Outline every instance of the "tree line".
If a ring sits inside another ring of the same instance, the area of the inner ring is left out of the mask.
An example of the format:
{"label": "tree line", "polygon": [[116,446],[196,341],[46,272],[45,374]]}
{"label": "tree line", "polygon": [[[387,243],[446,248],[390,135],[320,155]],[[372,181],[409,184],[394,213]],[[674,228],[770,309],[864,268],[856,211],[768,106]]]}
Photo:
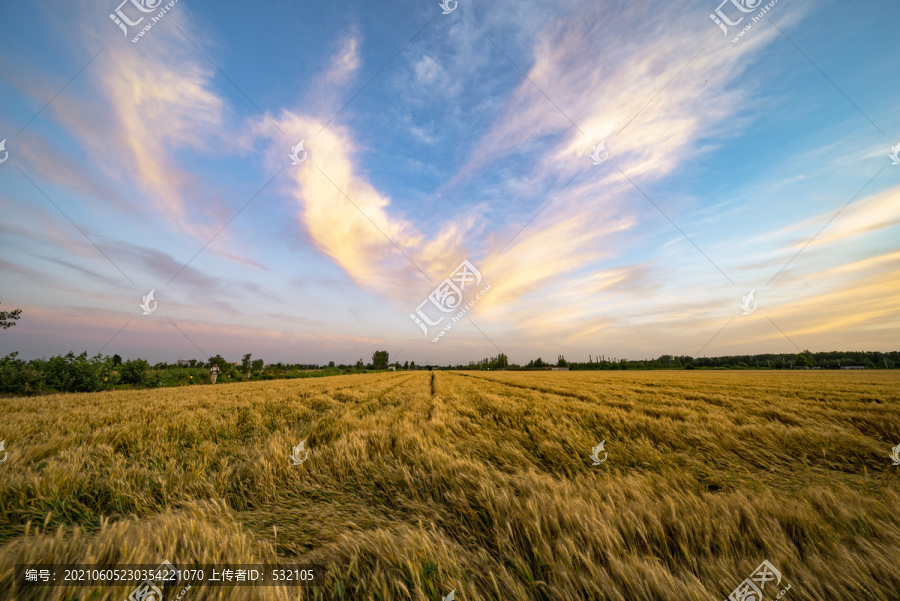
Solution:
{"label": "tree line", "polygon": [[767,354],[703,357],[664,355],[654,359],[632,360],[624,358],[600,356],[590,356],[587,362],[567,361],[563,355],[559,355],[556,361],[544,361],[541,357],[531,360],[525,365],[509,364],[505,354],[470,363],[466,366],[458,365],[453,369],[491,370],[495,369],[526,370],[564,367],[571,370],[684,369],[794,369],[799,368],[822,369],[839,369],[849,367],[863,367],[867,369],[896,369],[900,363],[900,351],[883,352],[875,351],[840,351],[812,352],[807,350],[794,354]]}
{"label": "tree line", "polygon": [[95,392],[100,390],[184,386],[210,383],[210,369],[215,365],[218,369],[217,384],[232,382],[301,378],[363,373],[391,369],[420,369],[413,361],[389,363],[389,352],[376,350],[370,363],[363,363],[361,358],[354,364],[301,364],[281,363],[268,364],[262,359],[253,359],[252,353],[245,354],[240,362],[230,362],[218,354],[205,361],[193,359],[171,363],[162,362],[152,365],[145,359],[124,360],[117,354],[111,356],[99,354],[89,357],[86,351],[78,355],[71,351],[66,354],[27,361],[18,358],[18,353],[14,352],[0,359],[0,392],[31,395],[46,392]]}

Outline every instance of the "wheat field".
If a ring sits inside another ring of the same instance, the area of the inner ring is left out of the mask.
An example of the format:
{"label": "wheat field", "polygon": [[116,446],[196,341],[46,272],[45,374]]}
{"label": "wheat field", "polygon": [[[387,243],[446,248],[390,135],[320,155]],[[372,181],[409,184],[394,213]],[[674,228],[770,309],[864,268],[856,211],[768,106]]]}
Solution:
{"label": "wheat field", "polygon": [[[124,600],[135,585],[13,589],[14,565],[43,563],[160,564],[310,563],[328,569],[316,586],[303,589],[194,587],[183,596],[184,601],[207,599],[442,599],[454,589],[456,600],[723,600],[765,559],[781,572],[782,582],[765,587],[764,600],[789,586],[784,600],[900,600],[900,471],[887,456],[900,441],[900,374],[888,372],[436,372],[418,371],[163,389],[0,399],[0,440],[5,439],[8,458],[0,467],[0,599]],[[304,439],[309,459],[294,467],[287,456]],[[608,459],[596,466],[588,455],[603,439]]]}

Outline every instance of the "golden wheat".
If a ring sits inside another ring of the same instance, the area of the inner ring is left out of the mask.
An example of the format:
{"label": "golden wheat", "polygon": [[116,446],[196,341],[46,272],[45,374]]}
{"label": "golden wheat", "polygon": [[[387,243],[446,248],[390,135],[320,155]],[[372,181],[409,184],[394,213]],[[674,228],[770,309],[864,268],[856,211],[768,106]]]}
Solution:
{"label": "golden wheat", "polygon": [[[86,586],[12,590],[14,566],[21,563],[173,564],[314,563],[329,569],[320,585],[299,591],[274,588],[192,588],[183,599],[438,599],[455,589],[457,600],[722,600],[766,558],[780,570],[789,600],[900,600],[900,471],[886,456],[900,440],[900,375],[889,372],[663,372],[416,372],[28,398],[0,399],[0,440],[6,438],[7,461],[0,465],[0,599],[124,600],[134,586]],[[301,466],[292,466],[287,455],[304,438],[311,453]],[[608,459],[596,467],[587,455],[603,439]]]}

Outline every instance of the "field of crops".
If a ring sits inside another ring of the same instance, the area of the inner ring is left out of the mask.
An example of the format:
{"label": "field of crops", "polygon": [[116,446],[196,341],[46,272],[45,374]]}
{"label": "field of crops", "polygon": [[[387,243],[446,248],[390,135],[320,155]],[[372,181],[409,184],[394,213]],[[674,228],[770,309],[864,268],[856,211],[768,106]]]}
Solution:
{"label": "field of crops", "polygon": [[[16,563],[189,564],[310,563],[328,568],[316,587],[306,589],[193,587],[182,599],[390,599],[439,600],[455,589],[455,600],[723,600],[766,559],[780,572],[781,580],[766,583],[763,598],[795,600],[897,600],[900,596],[900,470],[887,456],[900,441],[900,372],[429,372],[421,371],[163,389],[0,399],[0,440],[6,439],[7,460],[0,465],[0,599],[124,600],[136,584],[11,590]],[[291,448],[305,439],[309,454],[303,465],[290,465]],[[603,439],[606,443],[598,466],[588,456]]]}

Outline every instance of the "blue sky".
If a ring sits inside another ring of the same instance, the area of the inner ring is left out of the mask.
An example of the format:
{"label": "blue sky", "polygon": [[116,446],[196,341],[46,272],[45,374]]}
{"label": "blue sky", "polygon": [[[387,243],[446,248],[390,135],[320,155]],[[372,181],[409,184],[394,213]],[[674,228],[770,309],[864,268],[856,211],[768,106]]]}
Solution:
{"label": "blue sky", "polygon": [[[841,3],[780,0],[735,43],[709,19],[719,2],[465,2],[445,16],[437,1],[312,5],[273,1],[263,10],[240,3],[178,1],[135,43],[130,40],[159,11],[141,13],[135,0],[120,11],[137,24],[126,37],[110,18],[119,2],[23,3],[0,6],[0,134],[10,155],[0,166],[0,301],[3,309],[23,308],[23,320],[0,336],[0,352],[30,357],[85,350],[160,361],[221,354],[234,361],[248,351],[271,362],[350,362],[384,348],[400,361],[455,363],[505,352],[513,363],[541,357],[705,355],[840,349],[890,350],[900,338],[900,169],[888,156],[900,140],[895,29],[900,9],[894,2]],[[453,315],[428,302],[423,311],[440,324],[423,333],[410,317],[465,259],[478,269],[482,281],[459,291],[470,310],[435,343],[430,340]],[[153,288],[157,309],[144,316],[140,300]],[[303,139],[306,159],[294,166],[288,153]],[[734,21],[741,15],[735,0],[720,9]],[[753,289],[756,309],[744,315],[742,300]]]}

